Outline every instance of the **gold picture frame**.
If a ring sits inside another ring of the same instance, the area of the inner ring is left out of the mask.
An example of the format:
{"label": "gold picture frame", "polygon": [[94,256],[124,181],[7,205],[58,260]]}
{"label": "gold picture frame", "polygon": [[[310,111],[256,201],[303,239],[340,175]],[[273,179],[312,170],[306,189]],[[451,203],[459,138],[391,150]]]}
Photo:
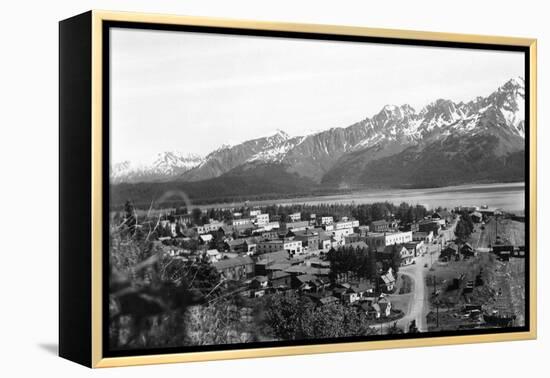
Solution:
{"label": "gold picture frame", "polygon": [[[536,168],[537,150],[536,126],[537,122],[537,39],[372,28],[364,27],[268,22],[168,15],[103,11],[95,10],[61,23],[60,44],[60,76],[66,75],[67,63],[62,59],[70,59],[82,49],[89,49],[89,54],[79,59],[91,59],[88,65],[91,76],[84,78],[76,72],[73,79],[84,83],[83,92],[90,91],[90,103],[81,105],[90,111],[85,115],[63,116],[73,101],[83,101],[80,97],[60,96],[61,134],[76,126],[67,122],[89,120],[89,128],[83,128],[82,141],[89,141],[89,181],[82,183],[89,186],[90,200],[83,206],[86,211],[83,217],[90,216],[89,229],[71,229],[71,220],[62,221],[62,239],[68,232],[87,233],[89,245],[85,243],[80,247],[86,250],[84,260],[67,255],[81,252],[75,249],[79,241],[73,241],[72,250],[68,244],[60,246],[60,275],[60,355],[93,368],[151,364],[307,354],[412,347],[536,339],[537,334],[536,273],[537,172]],[[529,137],[528,143],[530,164],[528,177],[529,191],[529,256],[529,331],[521,332],[384,340],[242,349],[113,357],[103,357],[103,308],[105,304],[103,281],[105,272],[103,238],[103,195],[105,178],[102,143],[103,139],[104,102],[103,29],[105,22],[123,22],[162,25],[176,25],[300,33],[327,34],[341,36],[376,37],[404,41],[445,42],[487,45],[518,46],[528,49],[529,67],[529,108],[527,112],[529,119]],[[74,290],[90,288],[89,295],[85,293],[82,300],[89,302],[90,315],[75,325],[73,319],[78,316],[73,299],[63,300],[64,295],[70,298],[76,293],[70,292],[71,279],[78,279],[66,272],[69,269],[88,272],[81,279],[90,279],[89,286],[82,287],[72,281]],[[88,346],[82,352],[73,352],[78,338],[82,338]],[[59,196],[64,197],[66,201],[77,200],[79,194],[67,190]],[[61,171],[61,186],[65,185],[64,179],[73,171],[67,165],[65,177]],[[60,86],[63,92],[64,85],[73,85],[70,78],[66,79],[61,78]],[[84,42],[75,40],[77,32],[85,33]],[[78,335],[70,335],[89,331],[89,338]],[[62,167],[66,158],[62,153],[60,158]],[[68,206],[66,202],[61,201],[60,207]],[[68,211],[62,209],[60,219]]]}

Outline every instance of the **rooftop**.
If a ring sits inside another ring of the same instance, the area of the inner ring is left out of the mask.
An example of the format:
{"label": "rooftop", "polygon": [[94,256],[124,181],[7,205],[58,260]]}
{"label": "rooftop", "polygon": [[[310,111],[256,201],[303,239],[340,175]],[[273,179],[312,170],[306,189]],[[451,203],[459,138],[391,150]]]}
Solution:
{"label": "rooftop", "polygon": [[221,260],[212,264],[216,269],[221,270],[233,267],[245,265],[253,264],[253,260],[248,256],[240,256],[235,258],[225,259]]}

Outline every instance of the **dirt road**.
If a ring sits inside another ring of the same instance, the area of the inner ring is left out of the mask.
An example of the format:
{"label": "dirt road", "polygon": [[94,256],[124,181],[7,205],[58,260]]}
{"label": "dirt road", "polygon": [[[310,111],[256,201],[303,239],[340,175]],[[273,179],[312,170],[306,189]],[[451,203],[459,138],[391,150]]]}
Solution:
{"label": "dirt road", "polygon": [[[397,326],[407,331],[412,320],[415,320],[417,328],[421,332],[426,332],[428,329],[426,320],[426,316],[430,310],[429,301],[429,289],[426,285],[426,276],[432,263],[438,260],[439,252],[439,246],[430,245],[431,253],[418,257],[415,264],[400,268],[399,274],[406,275],[410,277],[413,283],[412,293],[408,294],[392,294],[388,295],[391,302],[404,302],[406,308],[399,308],[406,314],[400,320],[383,323],[376,326],[382,329],[390,327],[397,321]],[[429,266],[424,267],[425,263]]]}
{"label": "dirt road", "polygon": [[[400,294],[393,294],[389,295],[390,301],[401,302],[402,297],[407,295],[405,308],[399,308],[405,313],[404,317],[396,321],[397,326],[408,332],[409,326],[412,320],[416,321],[416,326],[420,332],[428,332],[428,327],[426,317],[430,310],[430,289],[426,283],[426,277],[433,263],[437,262],[441,251],[441,244],[427,244],[428,252],[423,256],[417,257],[415,264],[400,268],[399,274],[407,275],[412,279],[413,283],[412,295],[408,294],[398,295]],[[395,323],[395,321],[378,324],[382,333],[384,328],[388,328]],[[447,233],[454,233],[459,217],[457,217],[447,231]]]}

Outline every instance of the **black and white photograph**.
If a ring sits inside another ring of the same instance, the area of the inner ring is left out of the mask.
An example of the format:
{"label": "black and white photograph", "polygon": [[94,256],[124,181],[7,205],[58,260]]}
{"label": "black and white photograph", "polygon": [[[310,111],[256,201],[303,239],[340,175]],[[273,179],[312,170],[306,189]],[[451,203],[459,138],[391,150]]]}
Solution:
{"label": "black and white photograph", "polygon": [[278,346],[510,332],[528,329],[528,194],[527,60],[525,50],[502,47],[388,42],[382,39],[321,38],[222,31],[178,30],[115,26],[109,28],[108,83],[108,243],[106,280],[105,355]]}

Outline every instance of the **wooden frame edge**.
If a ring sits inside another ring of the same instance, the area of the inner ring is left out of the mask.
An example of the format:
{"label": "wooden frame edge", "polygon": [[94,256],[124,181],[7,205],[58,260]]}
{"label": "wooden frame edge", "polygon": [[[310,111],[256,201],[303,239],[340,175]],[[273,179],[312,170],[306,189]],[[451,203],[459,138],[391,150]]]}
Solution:
{"label": "wooden frame edge", "polygon": [[92,165],[91,169],[92,175],[92,251],[91,258],[92,280],[92,290],[91,294],[92,306],[92,352],[91,361],[92,367],[97,367],[102,357],[102,313],[103,309],[102,292],[102,200],[102,164],[103,160],[102,141],[102,18],[98,16],[96,12],[92,11],[92,109],[92,131]]}
{"label": "wooden frame edge", "polygon": [[530,122],[530,138],[529,142],[530,154],[530,164],[529,168],[530,172],[529,179],[530,191],[529,195],[530,201],[530,213],[529,223],[530,227],[529,244],[530,248],[529,252],[530,260],[529,275],[530,283],[530,291],[529,295],[530,301],[530,332],[535,340],[537,336],[537,39],[532,39],[529,47],[530,79],[529,77],[530,89],[529,97],[530,99],[529,118]]}
{"label": "wooden frame edge", "polygon": [[[536,257],[537,245],[537,137],[536,133],[537,125],[537,40],[533,38],[524,38],[420,31],[316,24],[304,24],[171,15],[92,10],[92,204],[92,255],[91,259],[92,275],[92,367],[96,368],[220,360],[314,354],[434,346],[510,341],[533,340],[537,338],[537,305],[536,301],[537,285]],[[530,236],[530,330],[526,332],[438,337],[414,339],[378,341],[248,349],[207,352],[199,352],[103,358],[102,351],[102,178],[102,21],[123,21],[149,23],[228,27],[248,29],[305,32],[325,34],[367,36],[426,41],[478,43],[523,46],[529,48],[530,75],[529,79],[530,87],[530,143]]]}

